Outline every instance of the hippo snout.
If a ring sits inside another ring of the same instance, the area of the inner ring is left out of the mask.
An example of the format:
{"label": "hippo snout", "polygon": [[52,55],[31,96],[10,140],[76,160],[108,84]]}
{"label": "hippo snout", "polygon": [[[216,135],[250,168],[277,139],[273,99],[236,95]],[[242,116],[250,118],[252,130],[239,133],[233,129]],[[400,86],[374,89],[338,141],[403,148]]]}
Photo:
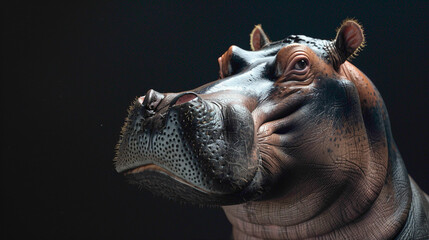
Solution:
{"label": "hippo snout", "polygon": [[222,104],[214,99],[206,99],[206,96],[193,92],[173,93],[163,94],[151,89],[142,97],[138,98],[129,110],[129,114],[122,132],[115,161],[115,166],[117,171],[124,174],[133,181],[140,184],[144,182],[144,186],[151,189],[156,188],[168,181],[144,181],[145,176],[156,174],[158,177],[174,179],[173,183],[184,185],[202,192],[213,194],[234,194],[246,187],[253,179],[259,166],[259,160],[254,141],[253,119],[250,112],[243,106]]}

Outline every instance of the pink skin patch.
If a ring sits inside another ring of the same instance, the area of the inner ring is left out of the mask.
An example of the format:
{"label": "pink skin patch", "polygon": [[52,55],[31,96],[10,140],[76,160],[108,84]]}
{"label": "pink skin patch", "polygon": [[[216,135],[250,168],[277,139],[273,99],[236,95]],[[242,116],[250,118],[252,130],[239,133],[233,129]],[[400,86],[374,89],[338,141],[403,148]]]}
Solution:
{"label": "pink skin patch", "polygon": [[141,96],[143,97],[139,97],[138,100],[140,104],[143,104],[143,102],[145,98],[145,96]]}
{"label": "pink skin patch", "polygon": [[173,106],[179,105],[190,101],[198,97],[194,94],[186,94],[182,96],[176,101],[176,102]]}

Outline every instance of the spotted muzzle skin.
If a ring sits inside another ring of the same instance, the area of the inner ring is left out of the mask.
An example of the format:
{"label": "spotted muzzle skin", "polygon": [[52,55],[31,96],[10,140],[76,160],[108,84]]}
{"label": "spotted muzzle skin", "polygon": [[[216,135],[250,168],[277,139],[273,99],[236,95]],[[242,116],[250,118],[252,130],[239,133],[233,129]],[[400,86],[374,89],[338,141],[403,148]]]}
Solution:
{"label": "spotted muzzle skin", "polygon": [[253,120],[249,111],[245,108],[238,105],[232,106],[226,106],[210,100],[205,100],[195,93],[191,92],[185,92],[163,100],[163,109],[157,110],[153,115],[147,114],[147,102],[136,100],[129,111],[129,115],[123,128],[120,142],[118,146],[118,154],[115,161],[117,171],[125,174],[131,182],[139,184],[153,191],[169,197],[185,201],[200,202],[206,204],[212,202],[220,203],[216,196],[221,196],[223,202],[232,203],[246,198],[246,194],[243,190],[250,186],[257,174],[260,164],[260,158],[255,148]]}

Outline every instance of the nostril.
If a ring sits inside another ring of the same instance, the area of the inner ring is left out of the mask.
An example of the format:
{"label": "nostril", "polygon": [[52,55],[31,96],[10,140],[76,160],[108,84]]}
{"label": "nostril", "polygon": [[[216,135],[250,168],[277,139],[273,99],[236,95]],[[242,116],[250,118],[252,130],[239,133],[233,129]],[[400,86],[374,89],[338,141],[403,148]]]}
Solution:
{"label": "nostril", "polygon": [[187,102],[191,101],[196,98],[197,98],[197,95],[194,93],[186,93],[174,100],[173,101],[172,107],[173,106],[175,106],[180,105]]}
{"label": "nostril", "polygon": [[163,94],[159,93],[152,89],[150,89],[146,94],[144,97],[139,98],[139,101],[142,101],[142,105],[148,110],[155,110],[155,109],[160,103],[164,96]]}
{"label": "nostril", "polygon": [[197,98],[197,96],[193,94],[188,94],[186,95],[185,95],[181,97],[176,101],[175,105],[179,105],[190,101],[196,98]]}

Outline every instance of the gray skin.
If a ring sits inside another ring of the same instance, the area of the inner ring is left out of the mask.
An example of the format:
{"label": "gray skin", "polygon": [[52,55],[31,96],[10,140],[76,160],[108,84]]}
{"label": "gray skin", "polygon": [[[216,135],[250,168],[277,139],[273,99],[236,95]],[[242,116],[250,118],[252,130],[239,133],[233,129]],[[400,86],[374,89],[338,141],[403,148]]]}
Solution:
{"label": "gray skin", "polygon": [[292,35],[281,41],[271,42],[258,24],[251,34],[251,52],[233,46],[219,59],[220,79],[193,90],[179,93],[159,93],[151,89],[131,106],[117,148],[115,167],[131,181],[155,193],[178,201],[197,204],[222,206],[233,227],[233,238],[238,239],[429,239],[429,198],[408,175],[391,133],[388,114],[380,94],[370,80],[358,69],[346,60],[364,46],[364,36],[361,26],[353,20],[347,20],[339,27],[335,40],[329,41],[302,36]]}

